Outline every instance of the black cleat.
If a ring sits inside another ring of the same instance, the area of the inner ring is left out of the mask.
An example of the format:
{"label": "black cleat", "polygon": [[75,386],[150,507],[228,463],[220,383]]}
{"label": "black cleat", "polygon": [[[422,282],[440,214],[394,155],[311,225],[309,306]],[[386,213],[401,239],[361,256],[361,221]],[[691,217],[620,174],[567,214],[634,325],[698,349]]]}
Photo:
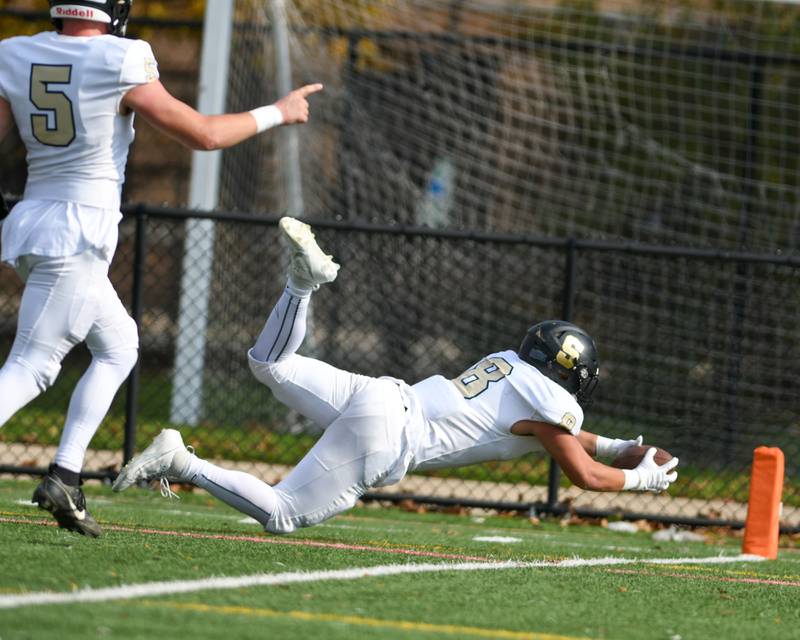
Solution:
{"label": "black cleat", "polygon": [[65,484],[54,474],[48,473],[35,490],[31,502],[52,513],[60,527],[91,537],[97,537],[101,535],[102,529],[86,509],[85,497],[79,486],[72,487]]}

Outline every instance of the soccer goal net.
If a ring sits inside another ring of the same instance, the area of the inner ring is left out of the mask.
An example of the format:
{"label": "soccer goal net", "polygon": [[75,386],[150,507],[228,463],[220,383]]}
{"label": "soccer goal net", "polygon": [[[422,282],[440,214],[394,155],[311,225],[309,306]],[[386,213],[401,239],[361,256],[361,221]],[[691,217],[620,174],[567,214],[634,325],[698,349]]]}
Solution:
{"label": "soccer goal net", "polygon": [[[431,230],[429,235],[327,230],[320,236],[344,266],[333,294],[315,301],[312,343],[316,353],[342,367],[414,380],[436,372],[454,375],[487,352],[516,345],[532,321],[566,315],[589,330],[599,343],[604,378],[587,426],[635,437],[640,431],[690,461],[688,493],[746,497],[746,470],[754,445],[771,444],[796,450],[796,381],[800,376],[798,265],[790,259],[799,249],[800,11],[795,3],[739,0],[715,2],[415,0],[376,3],[359,0],[236,2],[227,108],[244,109],[276,100],[284,87],[322,81],[325,91],[311,97],[311,122],[303,127],[286,128],[225,153],[221,175],[220,208],[269,213],[287,211],[310,220]],[[269,300],[282,286],[283,262],[272,235],[218,226],[207,378],[237,378],[240,368],[213,350],[245,350]],[[221,405],[226,417],[251,411],[249,402],[206,404],[207,418]],[[706,473],[730,469],[731,483],[709,491]],[[485,477],[514,477],[496,469]],[[519,236],[551,243],[509,240]]]}
{"label": "soccer goal net", "polygon": [[[326,83],[325,93],[312,99],[313,121],[300,138],[299,167],[284,164],[285,156],[243,151],[227,163],[225,201],[240,208],[273,210],[289,204],[283,186],[288,171],[300,171],[305,214],[342,219],[600,238],[770,251],[797,249],[798,115],[797,6],[793,3],[737,0],[718,2],[642,2],[638,0],[506,2],[466,0],[413,0],[379,3],[354,0],[255,2],[239,0],[231,61],[230,102],[241,107],[276,97],[278,69],[283,65],[295,85],[318,80]],[[273,32],[276,12],[285,19],[290,58],[279,60],[281,34]]]}

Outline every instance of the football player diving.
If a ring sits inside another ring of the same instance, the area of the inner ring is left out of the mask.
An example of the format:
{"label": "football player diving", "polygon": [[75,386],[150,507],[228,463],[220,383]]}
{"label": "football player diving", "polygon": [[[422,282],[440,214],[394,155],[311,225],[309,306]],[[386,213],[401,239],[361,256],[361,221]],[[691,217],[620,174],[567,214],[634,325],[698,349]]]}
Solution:
{"label": "football player diving", "polygon": [[247,473],[223,469],[186,450],[178,430],[164,429],[145,450],[123,468],[112,487],[119,492],[138,482],[158,478],[194,484],[261,523],[268,532],[285,533],[321,522],[349,508],[369,489],[394,484],[409,472],[515,458],[542,449],[551,454],[575,485],[592,491],[663,491],[676,479],[677,457],[659,466],[651,448],[634,469],[619,469],[595,459],[613,457],[642,441],[602,437],[582,429],[583,409],[597,385],[599,370],[596,347],[590,335],[575,325],[561,321],[540,322],[530,328],[519,349],[490,353],[451,381],[438,374],[412,385],[391,377],[375,378],[340,370],[326,363],[296,354],[305,336],[307,308],[313,291],[336,278],[340,266],[320,249],[309,226],[292,218],[281,218],[280,229],[292,252],[287,284],[248,357],[251,371],[282,403],[314,421],[324,430],[319,440],[283,480],[273,487]]}
{"label": "football player diving", "polygon": [[275,126],[307,122],[309,115],[308,95],[323,89],[319,84],[303,86],[270,105],[240,113],[204,115],[172,96],[161,84],[155,57],[148,42],[124,38],[132,0],[50,0],[50,15],[56,30],[0,41],[0,140],[16,125],[27,152],[28,174],[23,197],[2,223],[2,260],[14,267],[25,284],[14,343],[0,372],[0,425],[54,383],[64,357],[78,342],[86,341],[92,361],[73,391],[54,462],[33,495],[33,501],[53,514],[60,526],[92,537],[102,531],[88,511],[79,481],[86,450],[118,389],[138,359],[138,331],[108,279],[108,269],[117,245],[121,192],[129,147],[134,137],[134,113],[189,148],[203,150],[227,148]]}

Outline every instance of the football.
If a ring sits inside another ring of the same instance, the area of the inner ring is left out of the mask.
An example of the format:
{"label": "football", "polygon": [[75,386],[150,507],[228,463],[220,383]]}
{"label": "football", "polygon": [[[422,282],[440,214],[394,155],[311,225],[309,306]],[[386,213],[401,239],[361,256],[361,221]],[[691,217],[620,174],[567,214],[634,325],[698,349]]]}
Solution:
{"label": "football", "polygon": [[656,453],[653,460],[659,465],[662,465],[674,457],[671,454],[662,448],[645,445],[631,445],[625,449],[612,461],[611,466],[622,469],[632,469],[636,467],[650,448],[656,448]]}

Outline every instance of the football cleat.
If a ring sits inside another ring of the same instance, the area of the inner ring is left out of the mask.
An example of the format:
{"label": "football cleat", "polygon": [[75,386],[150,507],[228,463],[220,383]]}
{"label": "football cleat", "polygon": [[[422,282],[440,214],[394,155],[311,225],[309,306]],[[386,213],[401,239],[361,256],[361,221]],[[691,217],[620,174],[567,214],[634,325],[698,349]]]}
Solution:
{"label": "football cleat", "polygon": [[180,433],[173,429],[164,429],[143,452],[132,458],[122,469],[112,485],[114,491],[122,491],[137,483],[157,479],[165,479],[178,482],[189,482],[187,474],[191,454],[184,444]]}
{"label": "football cleat", "polygon": [[318,245],[310,226],[296,219],[289,217],[283,217],[279,222],[279,227],[290,247],[292,252],[289,276],[294,285],[314,290],[318,289],[320,284],[332,282],[337,276],[340,265],[334,262],[331,256],[324,253]]}
{"label": "football cleat", "polygon": [[97,537],[101,535],[102,529],[86,509],[86,503],[84,494],[79,486],[69,486],[63,483],[61,479],[52,473],[48,473],[34,491],[31,502],[52,513],[61,528],[67,529],[91,537]]}

